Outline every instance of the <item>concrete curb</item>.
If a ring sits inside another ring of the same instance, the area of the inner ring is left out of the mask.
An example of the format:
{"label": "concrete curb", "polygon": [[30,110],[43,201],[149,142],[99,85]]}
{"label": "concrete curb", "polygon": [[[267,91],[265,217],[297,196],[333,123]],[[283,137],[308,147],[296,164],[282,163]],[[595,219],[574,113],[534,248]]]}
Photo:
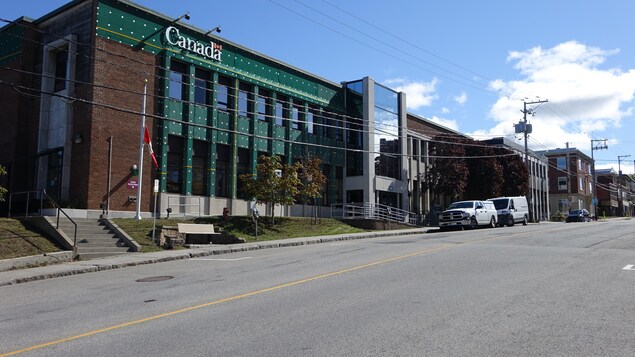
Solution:
{"label": "concrete curb", "polygon": [[46,253],[38,255],[10,259],[0,260],[0,272],[43,265],[55,263],[71,262],[73,258],[73,251],[62,251],[58,252]]}
{"label": "concrete curb", "polygon": [[146,253],[128,253],[122,255],[86,261],[81,261],[50,265],[35,268],[5,271],[0,271],[0,287],[34,281],[113,269],[185,259],[196,258],[208,256],[266,249],[289,247],[350,240],[409,235],[426,233],[429,228],[420,228],[390,231],[369,232],[339,235],[288,239],[227,245],[191,245],[189,250],[174,250]]}

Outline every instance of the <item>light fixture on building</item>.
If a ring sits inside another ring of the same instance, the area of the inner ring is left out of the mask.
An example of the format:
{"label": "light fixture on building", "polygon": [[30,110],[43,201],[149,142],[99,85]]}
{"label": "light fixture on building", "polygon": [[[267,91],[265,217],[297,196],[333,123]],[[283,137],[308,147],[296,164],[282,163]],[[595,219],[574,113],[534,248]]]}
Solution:
{"label": "light fixture on building", "polygon": [[189,12],[186,12],[186,13],[180,16],[173,21],[176,22],[177,22],[183,19],[188,20],[190,20]]}
{"label": "light fixture on building", "polygon": [[130,169],[131,176],[133,176],[135,177],[139,175],[139,170],[137,165],[135,164],[133,164]]}
{"label": "light fixture on building", "polygon": [[221,27],[219,26],[217,26],[213,28],[206,32],[205,35],[208,35],[213,32],[220,33],[221,33]]}
{"label": "light fixture on building", "polygon": [[81,144],[83,142],[83,138],[82,138],[81,134],[76,134],[73,138],[73,142],[76,144]]}

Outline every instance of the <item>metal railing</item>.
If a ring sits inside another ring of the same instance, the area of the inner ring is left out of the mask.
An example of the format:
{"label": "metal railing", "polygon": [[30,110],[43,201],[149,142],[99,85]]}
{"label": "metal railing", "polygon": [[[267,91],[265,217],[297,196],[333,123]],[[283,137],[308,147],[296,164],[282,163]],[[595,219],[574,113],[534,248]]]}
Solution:
{"label": "metal railing", "polygon": [[[24,207],[24,216],[16,215],[20,217],[43,216],[44,202],[47,202],[50,206],[56,210],[56,224],[55,228],[59,230],[60,213],[64,215],[74,226],[73,241],[73,248],[76,249],[77,239],[77,224],[52,197],[47,194],[46,190],[41,190],[37,191],[30,191],[14,192],[9,195],[8,213],[8,217],[12,217],[12,209],[16,199],[25,196],[26,198]],[[39,201],[39,210],[32,213],[29,209],[31,205],[32,196],[33,199]]]}
{"label": "metal railing", "polygon": [[411,212],[401,209],[381,204],[369,203],[358,204],[335,204],[331,205],[331,218],[354,219],[378,219],[387,221],[412,225],[417,225],[419,222],[418,216],[415,212]]}

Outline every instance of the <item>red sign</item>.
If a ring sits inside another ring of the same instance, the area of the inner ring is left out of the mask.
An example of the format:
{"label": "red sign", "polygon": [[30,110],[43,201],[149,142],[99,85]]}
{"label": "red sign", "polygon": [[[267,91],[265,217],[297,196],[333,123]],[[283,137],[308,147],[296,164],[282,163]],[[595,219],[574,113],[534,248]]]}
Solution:
{"label": "red sign", "polygon": [[138,186],[139,185],[137,181],[135,180],[129,180],[127,184],[128,188],[132,189],[136,189]]}

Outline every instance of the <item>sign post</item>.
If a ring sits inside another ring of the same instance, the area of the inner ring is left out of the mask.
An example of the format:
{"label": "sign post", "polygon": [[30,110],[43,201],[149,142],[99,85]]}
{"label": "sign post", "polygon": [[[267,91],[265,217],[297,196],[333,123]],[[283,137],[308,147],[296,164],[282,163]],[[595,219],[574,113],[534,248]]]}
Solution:
{"label": "sign post", "polygon": [[252,219],[255,225],[255,238],[257,241],[258,237],[258,222],[259,214],[256,203],[258,202],[254,199],[255,200],[251,201]]}
{"label": "sign post", "polygon": [[157,207],[157,198],[159,190],[159,180],[155,178],[154,183],[154,187],[153,191],[154,193],[153,220],[152,241],[156,243],[155,236],[156,225]]}

